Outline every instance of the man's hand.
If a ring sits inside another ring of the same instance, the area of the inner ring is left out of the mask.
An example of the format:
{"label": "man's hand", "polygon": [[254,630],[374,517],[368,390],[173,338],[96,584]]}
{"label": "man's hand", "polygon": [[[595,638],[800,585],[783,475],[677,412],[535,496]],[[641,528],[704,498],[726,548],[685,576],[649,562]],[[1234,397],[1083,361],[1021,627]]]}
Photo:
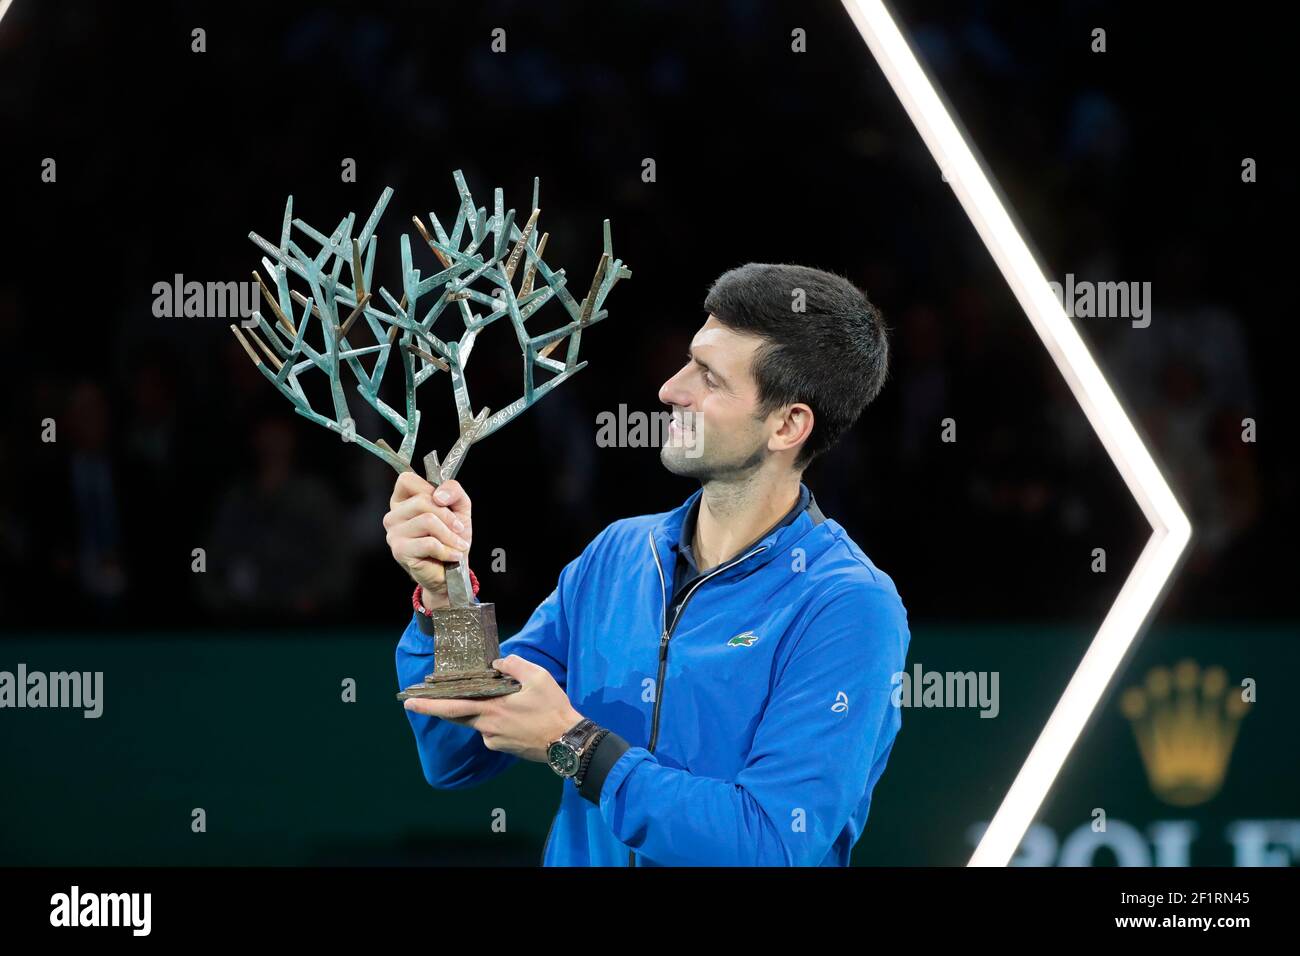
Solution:
{"label": "man's hand", "polygon": [[511,753],[529,761],[546,762],[548,745],[584,718],[571,705],[567,696],[545,668],[514,654],[492,662],[495,669],[516,679],[523,685],[517,693],[486,699],[430,699],[412,698],[404,701],[405,709],[445,719],[474,729],[482,735],[484,745],[489,750]]}
{"label": "man's hand", "polygon": [[394,558],[423,589],[423,602],[428,609],[448,606],[444,561],[454,562],[468,553],[472,539],[471,500],[456,480],[447,480],[436,488],[413,471],[407,471],[398,476],[383,524],[387,532],[386,539]]}

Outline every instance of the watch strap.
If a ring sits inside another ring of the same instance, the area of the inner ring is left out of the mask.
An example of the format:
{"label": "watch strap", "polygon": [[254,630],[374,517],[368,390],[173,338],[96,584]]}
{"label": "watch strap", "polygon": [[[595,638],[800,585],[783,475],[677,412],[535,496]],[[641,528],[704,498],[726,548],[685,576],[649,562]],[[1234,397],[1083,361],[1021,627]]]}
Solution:
{"label": "watch strap", "polygon": [[592,737],[599,729],[595,722],[589,718],[583,718],[575,724],[559,738],[570,745],[576,750],[583,751],[583,748],[589,745]]}

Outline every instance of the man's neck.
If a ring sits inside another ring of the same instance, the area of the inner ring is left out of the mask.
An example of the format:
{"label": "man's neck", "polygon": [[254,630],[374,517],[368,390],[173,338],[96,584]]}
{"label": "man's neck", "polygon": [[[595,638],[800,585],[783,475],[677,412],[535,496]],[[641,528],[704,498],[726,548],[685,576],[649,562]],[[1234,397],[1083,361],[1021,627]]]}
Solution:
{"label": "man's neck", "polygon": [[704,486],[698,509],[693,545],[696,565],[702,573],[737,556],[741,550],[770,528],[793,508],[800,496],[800,476],[794,473],[772,479],[759,472],[747,478],[732,482],[710,481]]}

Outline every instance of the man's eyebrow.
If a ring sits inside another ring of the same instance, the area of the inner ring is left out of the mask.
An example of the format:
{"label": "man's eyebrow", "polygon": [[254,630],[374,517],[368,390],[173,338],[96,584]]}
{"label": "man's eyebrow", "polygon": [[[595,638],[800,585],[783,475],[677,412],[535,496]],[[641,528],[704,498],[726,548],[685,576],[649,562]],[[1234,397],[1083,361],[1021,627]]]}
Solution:
{"label": "man's eyebrow", "polygon": [[694,362],[713,374],[719,381],[722,385],[728,385],[726,378],[712,366],[695,356],[692,347],[688,347],[687,356],[689,360]]}

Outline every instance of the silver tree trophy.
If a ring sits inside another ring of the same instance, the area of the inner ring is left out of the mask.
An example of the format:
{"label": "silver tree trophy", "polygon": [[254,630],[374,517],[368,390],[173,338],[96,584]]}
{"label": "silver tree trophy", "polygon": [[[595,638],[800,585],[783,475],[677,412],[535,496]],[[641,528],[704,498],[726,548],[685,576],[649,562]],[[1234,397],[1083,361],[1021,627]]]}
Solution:
{"label": "silver tree trophy", "polygon": [[[609,219],[603,222],[603,251],[587,293],[580,303],[569,293],[564,269],[552,271],[542,259],[548,234],[537,235],[539,179],[534,179],[532,212],[522,230],[515,222],[515,209],[503,210],[503,189],[495,189],[493,215],[475,205],[459,169],[453,175],[461,199],[450,236],[432,211],[433,237],[417,215],[411,220],[442,268],[425,278],[414,265],[409,233],[401,235],[402,294],[399,302],[384,288],[373,287],[378,223],[394,190],[386,187],[358,236],[353,235],[356,214],[349,213],[329,236],[292,217],[293,196],[287,200],[278,247],[253,232],[248,237],[267,254],[261,262],[275,283],[275,295],[256,269],[253,274],[275,321],[254,311],[252,327],[229,326],[257,368],[293,405],[296,412],[381,458],[398,472],[410,471],[421,415],[415,404],[417,388],[440,371],[450,375],[460,434],[441,462],[435,449],[424,456],[424,475],[433,486],[454,478],[471,445],[496,431],[588,364],[577,360],[583,329],[608,316],[601,306],[615,282],[632,274],[612,253]],[[478,604],[471,587],[465,555],[457,562],[445,562],[449,607],[433,610],[434,672],[397,697],[480,698],[514,693],[520,684],[490,667],[500,650],[493,603]],[[485,407],[473,413],[464,374],[478,332],[499,318],[508,316],[523,354],[523,395],[494,413]],[[371,441],[357,434],[341,378],[345,363],[363,400],[403,435],[396,451],[382,438]],[[334,417],[314,411],[297,378],[313,367],[327,376]],[[551,298],[558,298],[570,316],[567,325],[531,336],[525,324]],[[405,390],[404,414],[387,405],[378,394],[384,372],[393,356],[401,368]],[[459,311],[464,328],[458,339],[441,340],[432,330],[437,318],[450,306]],[[354,347],[348,340],[363,319],[376,344]],[[293,228],[321,247],[314,256],[303,251],[293,237]],[[307,282],[310,297],[288,287],[290,273]],[[318,346],[307,342],[313,319],[319,324]],[[539,385],[533,381],[536,367],[554,374]],[[549,356],[567,338],[563,361]],[[490,293],[471,287],[478,282],[492,289]],[[346,266],[350,283],[339,281]],[[515,273],[523,272],[516,292]],[[376,295],[389,311],[375,305]]]}

